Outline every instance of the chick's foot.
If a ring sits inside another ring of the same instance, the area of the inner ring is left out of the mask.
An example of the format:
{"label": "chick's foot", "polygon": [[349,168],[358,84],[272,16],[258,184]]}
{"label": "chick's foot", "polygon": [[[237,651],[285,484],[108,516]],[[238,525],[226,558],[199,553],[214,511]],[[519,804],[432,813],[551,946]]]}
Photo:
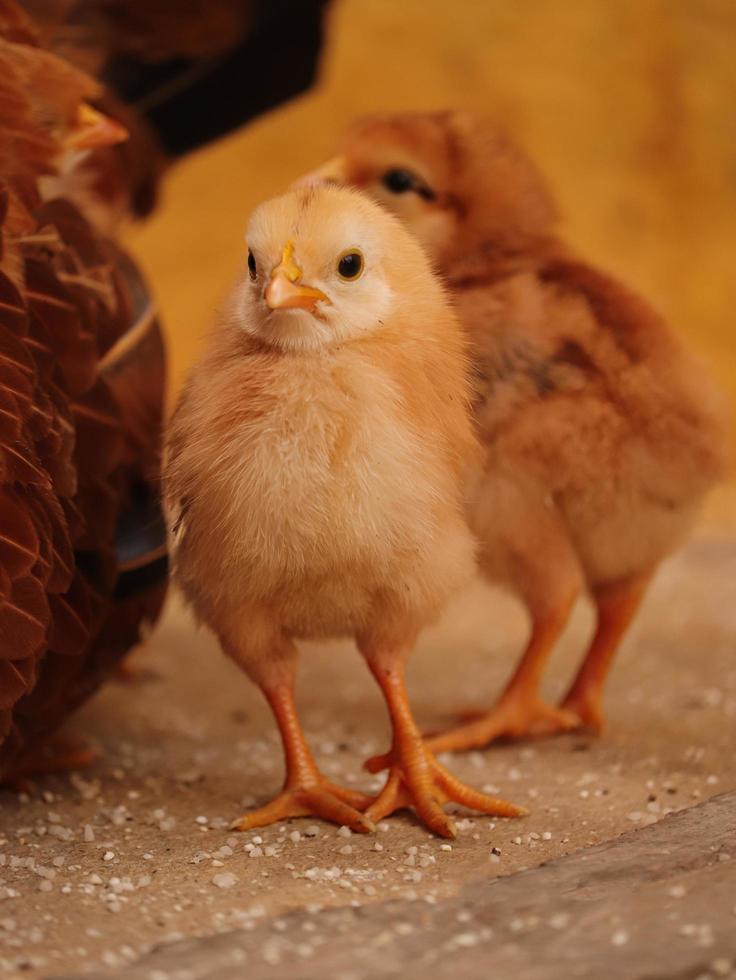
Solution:
{"label": "chick's foot", "polygon": [[578,728],[584,729],[595,734],[601,734],[604,727],[604,716],[600,694],[591,692],[571,692],[560,705],[563,710],[572,714],[578,719]]}
{"label": "chick's foot", "polygon": [[446,803],[455,803],[491,816],[504,817],[524,816],[528,811],[509,802],[489,796],[468,786],[442,766],[420,739],[411,746],[389,753],[389,775],[384,788],[365,811],[365,816],[375,823],[399,809],[413,808],[420,819],[434,834],[453,839],[456,835],[454,821],[441,807]]}
{"label": "chick's foot", "polygon": [[[500,737],[519,737],[550,734],[569,731],[582,727],[581,720],[573,708],[552,706],[537,698],[521,701],[516,699],[506,702],[502,700],[495,708],[488,711],[465,709],[461,714],[468,722],[443,732],[425,735],[425,743],[434,753],[460,751],[484,747]],[[378,772],[391,766],[391,752],[369,758],[363,766],[370,772]]]}
{"label": "chick's foot", "polygon": [[286,787],[276,797],[263,807],[245,814],[231,825],[231,829],[245,831],[295,817],[312,816],[347,826],[354,832],[366,833],[374,830],[374,824],[358,809],[364,809],[370,802],[370,797],[332,784],[318,773],[309,773]]}
{"label": "chick's foot", "polygon": [[309,748],[295,707],[292,677],[287,682],[264,688],[264,693],[272,709],[281,733],[285,756],[286,778],[283,790],[265,806],[245,814],[231,825],[231,829],[244,831],[294,817],[312,816],[325,819],[347,827],[356,832],[371,832],[374,825],[359,811],[369,804],[370,798],[363,794],[332,784],[320,772]]}
{"label": "chick's foot", "polygon": [[517,738],[544,735],[570,731],[580,727],[580,720],[575,712],[564,706],[558,707],[548,704],[536,695],[531,697],[515,694],[502,698],[494,708],[487,712],[479,711],[473,720],[428,738],[426,743],[436,752],[457,751],[484,747],[500,737]]}

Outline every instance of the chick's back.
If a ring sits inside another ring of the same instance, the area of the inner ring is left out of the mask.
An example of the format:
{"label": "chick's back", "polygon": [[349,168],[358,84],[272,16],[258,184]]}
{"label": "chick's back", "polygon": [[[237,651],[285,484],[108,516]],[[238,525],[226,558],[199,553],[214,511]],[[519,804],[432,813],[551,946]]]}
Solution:
{"label": "chick's back", "polygon": [[[648,562],[659,561],[688,529],[701,498],[726,469],[725,426],[721,400],[692,356],[682,350],[675,336],[646,302],[614,280],[583,263],[562,256],[483,288],[460,288],[456,294],[459,312],[473,339],[477,368],[476,415],[488,462],[505,477],[535,485],[562,514],[591,582],[615,579]],[[492,506],[492,496],[480,508]]]}

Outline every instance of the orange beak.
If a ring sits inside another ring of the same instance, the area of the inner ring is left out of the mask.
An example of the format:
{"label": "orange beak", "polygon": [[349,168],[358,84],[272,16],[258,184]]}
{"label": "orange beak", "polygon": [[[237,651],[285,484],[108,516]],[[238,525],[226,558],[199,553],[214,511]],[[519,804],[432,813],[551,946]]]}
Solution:
{"label": "orange beak", "polygon": [[347,159],[343,156],[339,155],[332,158],[318,168],[304,175],[295,181],[292,186],[297,187],[309,186],[317,184],[332,183],[343,184],[347,183]]}
{"label": "orange beak", "polygon": [[105,146],[113,145],[128,139],[128,132],[120,123],[95,109],[87,103],[82,103],[77,110],[77,115],[70,132],[65,138],[64,143],[65,148],[70,151],[92,149]]}
{"label": "orange beak", "polygon": [[293,242],[289,241],[283,249],[281,262],[272,271],[271,276],[264,293],[264,298],[270,309],[299,309],[314,310],[317,302],[321,301],[329,303],[329,299],[321,290],[300,284],[303,272],[293,259],[294,247]]}

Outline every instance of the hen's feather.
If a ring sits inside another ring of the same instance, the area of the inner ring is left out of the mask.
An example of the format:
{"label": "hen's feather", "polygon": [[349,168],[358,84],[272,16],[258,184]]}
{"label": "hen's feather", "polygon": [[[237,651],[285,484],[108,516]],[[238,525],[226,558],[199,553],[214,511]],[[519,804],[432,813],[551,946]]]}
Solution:
{"label": "hen's feather", "polygon": [[[66,201],[43,202],[38,183],[40,176],[55,172],[69,129],[75,125],[79,104],[99,90],[94,80],[36,46],[32,27],[16,4],[3,0],[0,4],[0,397],[0,773],[38,736],[47,732],[98,683],[117,658],[137,639],[143,618],[155,616],[164,593],[161,585],[131,602],[114,600],[121,569],[116,552],[118,521],[134,487],[143,480],[139,453],[127,451],[132,436],[124,403],[116,398],[112,374],[121,367],[115,351],[131,322],[132,304],[117,254]],[[155,457],[161,418],[162,378],[157,377],[145,396],[153,406],[144,440]]]}

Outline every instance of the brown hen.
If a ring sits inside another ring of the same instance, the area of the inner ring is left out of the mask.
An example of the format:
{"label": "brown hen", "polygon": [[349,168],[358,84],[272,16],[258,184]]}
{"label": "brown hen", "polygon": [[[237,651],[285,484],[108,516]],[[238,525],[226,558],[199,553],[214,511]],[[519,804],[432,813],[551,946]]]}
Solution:
{"label": "brown hen", "polygon": [[121,138],[119,130],[85,101],[99,94],[96,82],[36,45],[34,28],[16,4],[3,0],[0,4],[0,774],[8,774],[100,681],[108,670],[138,639],[143,622],[156,617],[164,595],[164,553],[157,538],[157,514],[152,485],[156,478],[163,389],[161,338],[141,282],[127,258],[89,226],[72,205],[62,199],[44,200],[39,188],[41,178],[54,175],[68,153]]}

